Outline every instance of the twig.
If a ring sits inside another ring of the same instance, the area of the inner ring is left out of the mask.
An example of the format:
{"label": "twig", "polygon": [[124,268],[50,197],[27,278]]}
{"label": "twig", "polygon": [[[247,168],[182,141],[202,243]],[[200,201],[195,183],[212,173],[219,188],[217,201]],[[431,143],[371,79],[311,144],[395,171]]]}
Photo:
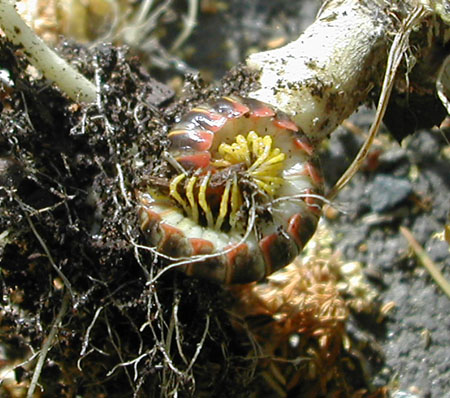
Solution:
{"label": "twig", "polygon": [[406,227],[400,226],[400,231],[407,240],[414,252],[417,256],[419,260],[445,294],[450,298],[450,284],[444,277],[422,247],[417,241],[412,234]]}
{"label": "twig", "polygon": [[197,345],[196,350],[186,371],[186,373],[190,371],[194,365],[202,349],[208,333],[209,329],[210,317],[208,313],[206,316],[206,321],[204,331],[201,339]]}
{"label": "twig", "polygon": [[53,342],[63,317],[67,310],[69,302],[70,295],[66,292],[63,298],[62,304],[60,309],[51,327],[50,333],[44,343],[40,352],[39,356],[32,378],[30,385],[27,392],[26,398],[32,398],[40,376],[45,360],[49,351],[52,347]]}
{"label": "twig", "polygon": [[179,306],[180,298],[179,294],[175,294],[173,308],[173,313],[172,313],[174,321],[175,327],[175,339],[179,354],[183,361],[187,366],[188,362],[184,354],[182,347],[182,336],[180,332],[178,314],[178,310]]}
{"label": "twig", "polygon": [[29,216],[25,210],[25,216],[34,234],[38,240],[47,256],[48,260],[59,276],[62,280],[67,290],[70,294],[73,300],[74,298],[74,294],[70,282],[64,274],[58,267],[55,262],[45,242],[38,232],[34,225],[34,224]]}
{"label": "twig", "polygon": [[[91,322],[86,331],[85,336],[83,340],[82,347],[80,353],[80,357],[83,357],[86,353],[89,342],[90,333],[100,313],[104,308],[105,307],[102,306],[98,307]],[[81,372],[81,368],[79,365],[78,367]]]}
{"label": "twig", "polygon": [[[104,319],[105,321],[106,328],[109,336],[109,340],[116,353],[119,358],[121,363],[124,363],[125,361],[122,354],[120,344],[120,338],[114,334],[109,321],[109,318],[105,315]],[[131,389],[135,392],[135,386],[132,378],[128,371],[127,367],[124,367],[124,371],[130,385]],[[116,336],[118,343],[119,344],[116,343],[115,338]]]}
{"label": "twig", "polygon": [[127,207],[130,207],[131,205],[130,201],[128,200],[126,188],[125,187],[124,178],[121,166],[119,163],[116,163],[117,174],[118,176],[119,181],[119,185],[120,191],[124,199],[125,203]]}
{"label": "twig", "polygon": [[133,364],[135,373],[134,382],[137,378],[137,367],[139,362],[146,357],[149,356],[149,352],[146,352],[142,354],[138,356],[138,357],[126,362],[122,362],[115,365],[106,375],[108,377],[112,375],[119,367],[125,367]]}
{"label": "twig", "polygon": [[384,9],[389,8],[383,0],[364,1],[346,0],[327,0],[312,25],[307,28],[298,39],[278,49],[251,54],[247,59],[247,66],[256,73],[258,85],[248,93],[249,97],[268,103],[287,114],[315,143],[325,138],[364,101],[373,86],[373,82],[378,80],[379,72],[378,64],[384,63],[389,32],[393,29],[392,19]]}
{"label": "twig", "polygon": [[22,49],[29,62],[42,72],[46,78],[55,82],[60,89],[69,97],[74,101],[91,102],[95,102],[96,94],[95,86],[87,79],[54,52],[29,28],[16,11],[13,0],[0,0],[0,26],[9,40]]}

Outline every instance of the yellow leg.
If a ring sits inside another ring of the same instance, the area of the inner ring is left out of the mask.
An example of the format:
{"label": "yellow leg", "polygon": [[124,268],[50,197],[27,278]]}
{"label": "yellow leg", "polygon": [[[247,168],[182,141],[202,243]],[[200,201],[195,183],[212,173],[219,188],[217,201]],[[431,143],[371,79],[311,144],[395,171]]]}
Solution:
{"label": "yellow leg", "polygon": [[243,135],[239,135],[235,137],[236,142],[232,144],[227,144],[223,143],[219,146],[218,151],[219,155],[221,155],[224,160],[231,164],[245,163],[248,167],[251,163],[250,153],[247,140]]}
{"label": "yellow leg", "polygon": [[[247,170],[246,175],[254,181],[260,191],[264,191],[268,196],[273,196],[283,181],[281,174],[286,156],[279,148],[273,148],[273,138],[268,135],[261,137],[254,131],[250,131],[247,136],[237,135],[233,144],[221,144],[218,149],[219,159],[215,159],[211,164],[216,170],[221,170],[232,165],[245,164]],[[238,225],[239,211],[244,201],[240,189],[237,175],[235,174],[226,181],[223,193],[219,204],[218,215],[212,213],[207,196],[207,191],[212,175],[210,170],[206,175],[200,176],[199,172],[190,177],[185,173],[181,173],[170,181],[170,197],[183,207],[184,211],[195,223],[199,222],[201,210],[205,216],[209,228],[220,229],[228,218],[231,229],[236,229]],[[183,189],[179,189],[179,184],[183,182]]]}
{"label": "yellow leg", "polygon": [[202,181],[199,189],[199,193],[198,197],[200,206],[204,212],[207,220],[208,227],[211,228],[213,227],[214,223],[211,211],[206,199],[206,192],[207,186],[212,172],[208,172],[206,176],[204,177]]}
{"label": "yellow leg", "polygon": [[242,203],[242,202],[238,185],[237,179],[237,175],[235,174],[234,173],[233,179],[233,183],[231,191],[231,210],[229,219],[230,221],[230,225],[232,229],[235,229],[237,221],[237,214]]}
{"label": "yellow leg", "polygon": [[266,160],[265,164],[272,165],[274,164],[283,162],[285,159],[285,154],[283,153],[279,153],[279,149],[277,147],[272,153],[270,157]]}
{"label": "yellow leg", "polygon": [[259,187],[260,189],[264,191],[270,195],[273,195],[276,189],[275,187],[270,184],[266,183],[263,181],[259,179],[255,179],[256,183]]}
{"label": "yellow leg", "polygon": [[241,154],[242,159],[248,167],[250,166],[251,162],[250,153],[247,139],[241,135],[240,134],[237,138],[236,136],[236,141],[239,145],[240,146]]}
{"label": "yellow leg", "polygon": [[191,208],[191,217],[193,221],[197,223],[199,218],[198,205],[196,199],[195,201],[194,190],[195,184],[197,180],[197,176],[192,176],[189,180],[186,187],[186,196],[189,202],[189,204]]}
{"label": "yellow leg", "polygon": [[270,183],[276,185],[280,185],[282,184],[284,180],[280,177],[273,176],[267,175],[259,175],[255,173],[252,173],[252,178],[256,179],[254,180],[262,181],[268,183]]}
{"label": "yellow leg", "polygon": [[228,167],[233,164],[223,159],[219,159],[221,160],[215,160],[211,162],[211,165],[216,168],[223,168]]}
{"label": "yellow leg", "polygon": [[178,186],[178,184],[187,176],[184,174],[180,174],[174,178],[170,183],[169,188],[170,190],[169,195],[179,203],[187,214],[190,214],[189,208],[186,202],[180,195],[177,190]]}
{"label": "yellow leg", "polygon": [[251,135],[252,131],[250,134],[249,132],[249,137],[252,141],[252,152],[258,157],[249,169],[250,172],[258,168],[261,164],[265,162],[269,155],[272,145],[272,140],[270,136],[264,136],[261,141],[254,131],[255,136]]}
{"label": "yellow leg", "polygon": [[221,227],[228,211],[228,205],[229,197],[230,193],[231,181],[232,180],[228,179],[221,199],[218,218],[217,219],[215,228],[219,230]]}

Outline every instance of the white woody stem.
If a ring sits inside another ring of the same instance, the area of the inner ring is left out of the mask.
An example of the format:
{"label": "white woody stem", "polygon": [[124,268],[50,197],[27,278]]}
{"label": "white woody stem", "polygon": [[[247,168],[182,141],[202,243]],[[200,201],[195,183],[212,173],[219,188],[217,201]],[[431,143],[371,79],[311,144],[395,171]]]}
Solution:
{"label": "white woody stem", "polygon": [[0,26],[8,39],[14,44],[21,48],[31,64],[41,71],[46,78],[56,83],[59,88],[69,97],[74,101],[89,102],[94,102],[96,98],[96,90],[95,85],[78,72],[64,60],[53,51],[28,27],[18,14],[14,5],[14,0],[0,0]]}
{"label": "white woody stem", "polygon": [[388,49],[389,32],[393,30],[391,18],[385,10],[386,3],[381,0],[364,1],[346,0],[330,0],[325,3],[315,22],[295,41],[281,48],[251,55],[247,60],[248,67],[258,72],[260,88],[250,93],[250,97],[269,103],[288,114],[312,139],[318,141],[327,136],[366,98],[375,81],[381,81],[385,68]]}

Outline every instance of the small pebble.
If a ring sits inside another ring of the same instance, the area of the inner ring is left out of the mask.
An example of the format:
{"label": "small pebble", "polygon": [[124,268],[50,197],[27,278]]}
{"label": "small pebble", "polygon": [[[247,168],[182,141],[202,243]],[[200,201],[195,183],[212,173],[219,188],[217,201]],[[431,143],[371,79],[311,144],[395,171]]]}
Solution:
{"label": "small pebble", "polygon": [[408,179],[395,177],[384,175],[379,174],[375,179],[369,190],[370,204],[372,211],[379,213],[387,212],[406,200],[413,191],[412,186]]}

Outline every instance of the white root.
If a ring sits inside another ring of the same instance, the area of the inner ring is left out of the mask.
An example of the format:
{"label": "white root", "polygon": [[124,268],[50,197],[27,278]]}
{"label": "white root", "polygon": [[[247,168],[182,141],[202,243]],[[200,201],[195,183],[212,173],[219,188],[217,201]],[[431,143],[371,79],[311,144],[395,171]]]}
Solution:
{"label": "white root", "polygon": [[47,337],[44,341],[40,352],[38,356],[38,360],[34,369],[32,379],[29,387],[27,393],[26,398],[33,398],[35,395],[35,390],[38,384],[39,378],[41,374],[45,361],[50,350],[54,346],[55,338],[57,333],[61,327],[62,320],[68,309],[70,301],[70,294],[66,293],[63,298],[63,300],[59,311],[51,326],[50,331]]}
{"label": "white root", "polygon": [[[386,65],[390,44],[399,26],[399,20],[407,17],[412,10],[418,7],[424,7],[425,1],[408,1],[388,2],[381,0],[362,1],[348,0],[330,0],[325,2],[315,22],[295,41],[281,48],[251,55],[247,60],[247,66],[258,73],[259,88],[249,94],[252,97],[268,103],[287,113],[303,130],[309,137],[318,141],[327,136],[365,100],[372,87],[381,83]],[[424,16],[433,12],[431,7],[425,7],[428,11]]]}
{"label": "white root", "polygon": [[18,14],[14,5],[14,0],[0,0],[0,26],[8,39],[14,44],[20,47],[32,65],[42,72],[46,78],[56,83],[59,88],[69,97],[74,101],[89,102],[94,102],[96,98],[96,90],[95,85],[78,72],[64,60],[53,51],[29,28]]}

